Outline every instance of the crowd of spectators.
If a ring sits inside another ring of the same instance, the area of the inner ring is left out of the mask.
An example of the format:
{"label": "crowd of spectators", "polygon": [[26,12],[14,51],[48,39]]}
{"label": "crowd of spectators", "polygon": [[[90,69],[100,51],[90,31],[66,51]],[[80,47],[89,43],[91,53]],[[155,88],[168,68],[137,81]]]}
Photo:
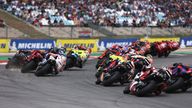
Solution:
{"label": "crowd of spectators", "polygon": [[20,18],[21,18],[30,23],[37,26],[46,26],[50,25],[57,26],[67,26],[71,25],[80,26],[85,26],[89,23],[93,23],[97,25],[106,26],[132,26],[136,27],[147,26],[159,26],[163,27],[172,26],[192,26],[192,0],[0,0],[0,6],[5,10]]}

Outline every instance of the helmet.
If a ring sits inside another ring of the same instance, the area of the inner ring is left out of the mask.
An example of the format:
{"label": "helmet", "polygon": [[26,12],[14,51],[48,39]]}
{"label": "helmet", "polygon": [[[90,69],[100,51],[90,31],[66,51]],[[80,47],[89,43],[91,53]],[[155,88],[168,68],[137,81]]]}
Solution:
{"label": "helmet", "polygon": [[172,74],[172,71],[167,67],[162,67],[160,70],[160,72],[164,73],[163,74],[164,80],[169,80],[167,79],[171,78]]}
{"label": "helmet", "polygon": [[152,67],[152,65],[150,64],[144,67],[147,69],[151,69]]}
{"label": "helmet", "polygon": [[149,54],[148,54],[145,59],[146,63],[149,64],[153,63],[153,57]]}
{"label": "helmet", "polygon": [[78,45],[74,45],[73,49],[78,49]]}
{"label": "helmet", "polygon": [[66,49],[67,48],[62,47],[58,49],[58,53],[61,55],[65,55]]}
{"label": "helmet", "polygon": [[50,52],[53,53],[57,53],[58,52],[58,48],[56,47],[54,47],[50,49]]}
{"label": "helmet", "polygon": [[79,48],[81,50],[86,50],[86,47],[82,45],[80,45]]}

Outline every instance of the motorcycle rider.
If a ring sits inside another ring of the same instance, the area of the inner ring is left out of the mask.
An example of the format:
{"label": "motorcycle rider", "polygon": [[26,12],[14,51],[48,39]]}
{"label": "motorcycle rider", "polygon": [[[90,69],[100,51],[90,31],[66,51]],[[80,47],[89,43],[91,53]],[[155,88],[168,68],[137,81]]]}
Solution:
{"label": "motorcycle rider", "polygon": [[187,72],[191,72],[192,70],[190,67],[181,63],[174,63],[173,66],[170,67],[170,69],[171,69],[173,74],[175,74],[176,72],[176,74],[180,73],[181,74]]}
{"label": "motorcycle rider", "polygon": [[85,46],[81,45],[75,45],[73,48],[73,49],[78,50],[87,50],[87,48]]}
{"label": "motorcycle rider", "polygon": [[103,71],[109,70],[111,66],[109,65],[113,65],[110,63],[113,62],[115,60],[117,60],[123,64],[121,65],[127,65],[125,64],[129,62],[129,61],[125,56],[121,56],[113,54],[110,54],[108,59],[107,59],[101,63],[99,68],[98,68],[96,73],[95,76],[97,79],[95,83],[98,84],[100,84],[101,80],[100,82],[100,75],[101,75]]}
{"label": "motorcycle rider", "polygon": [[88,58],[89,54],[91,53],[91,49],[87,49],[85,46],[81,45],[76,45],[68,52],[67,56],[68,55],[69,58],[71,55],[71,54],[75,55],[76,59],[75,62],[75,66],[79,67],[80,68],[84,67],[83,66],[83,62],[85,62]]}
{"label": "motorcycle rider", "polygon": [[145,58],[145,56],[137,55],[132,55],[134,56],[130,56],[130,59],[134,62],[135,68],[134,76],[139,72],[143,71],[144,69],[144,71],[150,69],[152,67],[153,59],[151,55],[147,55]]}
{"label": "motorcycle rider", "polygon": [[[46,52],[45,53],[45,58],[44,58],[42,63],[41,61],[41,64],[45,63],[49,58],[51,56],[53,56],[55,58],[59,58],[63,60],[61,61],[65,62],[63,63],[66,64],[66,59],[65,55],[66,57],[65,51],[66,53],[66,48],[62,47],[60,48],[54,47],[50,49]],[[56,72],[53,74],[58,74],[59,71],[63,71],[64,69],[64,67],[62,67],[58,60],[59,59],[56,59],[56,65],[58,65],[54,68],[54,72]]]}

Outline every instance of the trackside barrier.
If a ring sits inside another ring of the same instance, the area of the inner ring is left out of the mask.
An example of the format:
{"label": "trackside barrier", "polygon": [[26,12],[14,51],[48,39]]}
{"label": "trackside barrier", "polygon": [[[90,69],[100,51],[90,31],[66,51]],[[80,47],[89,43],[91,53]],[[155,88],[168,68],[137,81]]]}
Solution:
{"label": "trackside barrier", "polygon": [[8,53],[9,51],[9,43],[10,39],[0,39],[0,53]]}
{"label": "trackside barrier", "polygon": [[115,44],[124,46],[127,45],[131,45],[133,41],[134,42],[138,40],[140,39],[138,38],[133,38],[119,39],[109,38],[105,38],[107,39],[100,39],[98,43],[99,52],[100,51],[104,51],[105,49],[110,47]]}
{"label": "trackside barrier", "polygon": [[181,48],[185,48],[192,47],[192,36],[190,37],[184,37],[180,38],[180,46]]}
{"label": "trackside barrier", "polygon": [[98,46],[97,45],[99,40],[97,39],[57,39],[57,43],[56,41],[57,47],[65,46],[64,47],[68,49],[66,50],[69,50],[75,46],[76,45],[83,45],[83,46],[91,48],[93,52],[97,52]]}
{"label": "trackside barrier", "polygon": [[10,52],[14,52],[18,50],[47,50],[51,48],[52,47],[56,46],[55,41],[56,40],[46,39],[11,39],[10,42],[10,48],[9,46]]}
{"label": "trackside barrier", "polygon": [[179,36],[178,38],[140,38],[141,41],[146,41],[146,40],[150,42],[154,42],[166,40],[170,40],[179,42],[180,40]]}

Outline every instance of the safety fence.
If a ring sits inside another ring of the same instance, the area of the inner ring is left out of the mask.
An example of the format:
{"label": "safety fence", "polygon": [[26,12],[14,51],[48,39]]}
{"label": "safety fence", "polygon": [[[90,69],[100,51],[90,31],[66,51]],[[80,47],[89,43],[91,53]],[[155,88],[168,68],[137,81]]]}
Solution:
{"label": "safety fence", "polygon": [[82,45],[91,48],[93,52],[102,51],[106,50],[105,49],[110,47],[115,44],[122,45],[129,45],[133,42],[138,41],[136,40],[146,41],[146,40],[150,42],[166,40],[171,40],[180,42],[180,46],[181,48],[192,47],[192,35],[191,37],[173,38],[132,38],[118,39],[112,38],[94,39],[59,39],[55,40],[51,39],[0,39],[0,53],[4,53],[15,52],[18,50],[46,50],[51,48],[52,47],[63,47],[67,48],[68,51],[76,45]]}
{"label": "safety fence", "polygon": [[168,27],[164,28],[156,27],[114,27],[106,26],[88,27],[78,27],[74,26],[56,27],[35,27],[35,31],[34,32],[34,28],[30,26],[26,26],[21,28],[14,28],[10,26],[6,25],[4,27],[0,27],[0,38],[10,38],[29,37],[27,36],[36,37],[41,37],[42,33],[50,37],[57,38],[78,38],[85,37],[89,38],[98,37],[104,37],[109,36],[107,37],[114,36],[151,36],[149,37],[158,36],[188,36],[192,34],[192,26],[186,27]]}

